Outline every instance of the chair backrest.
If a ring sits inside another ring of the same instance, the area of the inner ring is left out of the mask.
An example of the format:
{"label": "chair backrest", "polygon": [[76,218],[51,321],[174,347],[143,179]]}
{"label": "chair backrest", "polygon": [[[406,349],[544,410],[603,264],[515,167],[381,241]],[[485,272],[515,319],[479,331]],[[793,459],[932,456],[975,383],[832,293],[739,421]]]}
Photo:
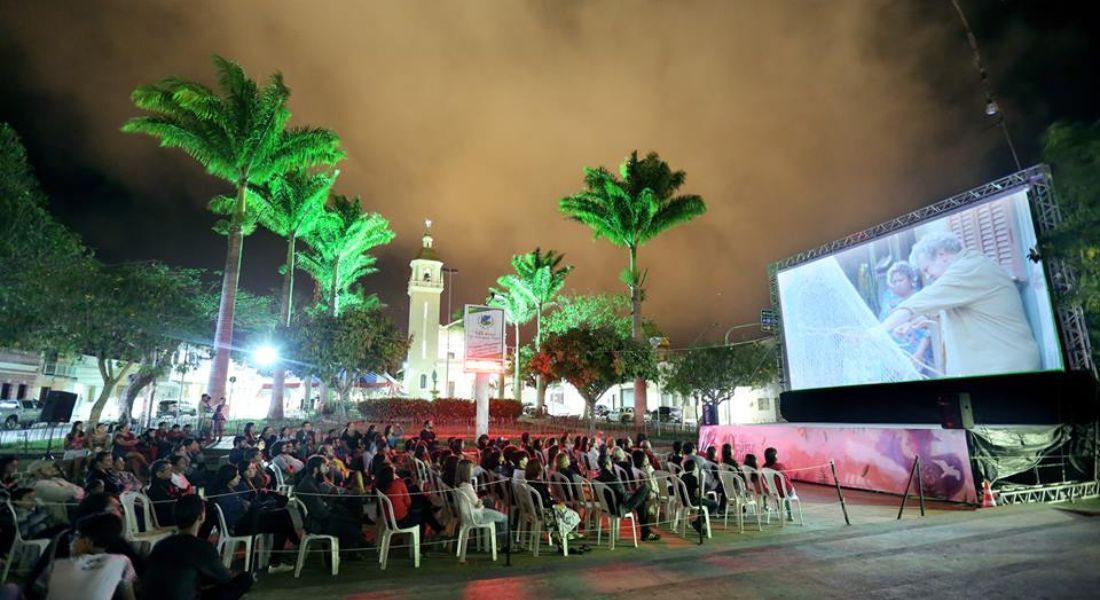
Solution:
{"label": "chair backrest", "polygon": [[218,523],[219,537],[226,538],[233,535],[226,522],[224,514],[219,504],[216,501],[211,503],[214,505],[218,519]]}
{"label": "chair backrest", "polygon": [[779,471],[769,468],[763,468],[759,470],[760,476],[764,483],[766,493],[770,496],[784,496],[789,485],[785,474]]}
{"label": "chair backrest", "polygon": [[525,516],[529,515],[538,518],[541,513],[541,497],[529,486],[521,482],[513,482],[513,489],[520,514]]}
{"label": "chair backrest", "polygon": [[286,485],[284,475],[282,470],[276,461],[270,464],[271,471],[274,473],[276,485],[280,487]]}
{"label": "chair backrest", "polygon": [[383,518],[383,525],[386,529],[393,530],[399,529],[391,500],[384,493],[378,492],[376,496],[379,502],[380,508]]}
{"label": "chair backrest", "polygon": [[597,500],[602,510],[610,515],[619,515],[618,511],[613,506],[613,493],[604,483],[595,480],[591,482]]}
{"label": "chair backrest", "polygon": [[558,500],[564,502],[569,502],[573,500],[573,496],[571,487],[573,483],[565,475],[556,471],[550,471],[548,480],[551,494]]}
{"label": "chair backrest", "polygon": [[[18,525],[18,518],[15,510],[10,501],[5,501],[4,504],[7,508],[10,514],[12,526],[15,541],[22,543],[23,540],[20,529]],[[13,559],[13,557],[9,557],[9,561]]]}
{"label": "chair backrest", "polygon": [[719,463],[718,466],[719,471],[739,472],[737,468],[732,465],[724,463]]}
{"label": "chair backrest", "polygon": [[757,494],[762,492],[762,486],[759,481],[759,474],[758,470],[746,465],[742,465],[741,469],[744,480],[752,493]]}
{"label": "chair backrest", "polygon": [[128,491],[121,494],[119,499],[123,508],[124,518],[125,532],[130,535],[135,534],[140,532],[140,530],[136,516],[135,503],[138,493],[136,492]]}
{"label": "chair backrest", "polygon": [[451,494],[456,503],[460,520],[464,524],[475,524],[474,512],[474,506],[470,499],[465,494],[455,489]]}
{"label": "chair backrest", "polygon": [[429,469],[427,465],[422,461],[414,457],[412,459],[414,464],[417,482],[417,483],[422,489],[426,488],[430,480]]}
{"label": "chair backrest", "polygon": [[743,481],[738,473],[732,470],[720,469],[718,475],[720,484],[724,493],[727,498],[743,498],[747,496],[747,490]]}
{"label": "chair backrest", "polygon": [[666,464],[667,470],[671,473],[675,475],[679,475],[683,472],[683,468],[678,464],[671,461],[667,461]]}
{"label": "chair backrest", "polygon": [[673,484],[671,480],[675,477],[670,471],[654,470],[653,477],[657,485],[658,499],[661,501],[666,501],[674,496],[675,492],[672,488]]}
{"label": "chair backrest", "polygon": [[678,476],[673,478],[676,486],[676,492],[677,500],[685,507],[693,509],[696,507],[691,501],[687,484],[681,477]]}
{"label": "chair backrest", "polygon": [[633,478],[624,468],[618,465],[614,465],[613,467],[617,479],[624,484],[632,480]]}

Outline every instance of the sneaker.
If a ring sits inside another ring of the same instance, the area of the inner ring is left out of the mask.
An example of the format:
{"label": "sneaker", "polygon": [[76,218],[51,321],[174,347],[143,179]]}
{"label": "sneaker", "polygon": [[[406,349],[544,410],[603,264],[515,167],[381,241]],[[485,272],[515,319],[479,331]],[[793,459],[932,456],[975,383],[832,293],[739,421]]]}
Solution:
{"label": "sneaker", "polygon": [[295,570],[295,566],[286,563],[280,564],[273,564],[275,563],[269,565],[268,570],[268,574],[273,574],[287,572]]}
{"label": "sneaker", "polygon": [[652,542],[659,541],[662,537],[658,534],[652,532],[646,536],[642,538],[642,541],[647,542]]}

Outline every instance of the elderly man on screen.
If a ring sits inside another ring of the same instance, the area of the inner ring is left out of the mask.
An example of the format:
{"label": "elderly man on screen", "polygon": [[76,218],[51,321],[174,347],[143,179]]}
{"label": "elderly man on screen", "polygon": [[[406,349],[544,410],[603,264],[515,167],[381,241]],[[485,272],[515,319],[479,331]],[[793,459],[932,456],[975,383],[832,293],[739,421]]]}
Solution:
{"label": "elderly man on screen", "polygon": [[883,330],[902,334],[921,321],[922,317],[939,315],[944,342],[945,376],[952,377],[1030,371],[1040,369],[1039,351],[1025,314],[1020,296],[1010,276],[997,264],[976,250],[964,248],[957,236],[948,231],[929,233],[917,241],[910,254],[910,262],[932,282],[902,302],[878,327]]}

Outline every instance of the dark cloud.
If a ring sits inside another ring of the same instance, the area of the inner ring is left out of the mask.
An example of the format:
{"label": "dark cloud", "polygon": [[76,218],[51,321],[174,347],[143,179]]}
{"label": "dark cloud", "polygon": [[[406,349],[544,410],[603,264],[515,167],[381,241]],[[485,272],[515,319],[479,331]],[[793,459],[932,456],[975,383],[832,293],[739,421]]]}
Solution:
{"label": "dark cloud", "polygon": [[[1,118],[13,121],[24,136],[62,217],[110,259],[150,257],[220,269],[224,241],[210,232],[205,201],[226,189],[180,153],[159,149],[152,140],[118,133],[122,121],[135,114],[127,95],[136,85],[174,74],[211,82],[210,52],[237,59],[257,79],[280,69],[293,90],[294,121],[338,130],[348,150],[337,192],[363,195],[365,206],[390,218],[399,239],[379,253],[382,272],[367,280],[403,318],[407,269],[427,216],[434,219],[438,250],[457,269],[454,304],[479,301],[513,254],[540,246],[562,251],[577,268],[569,283],[575,291],[617,290],[626,255],[558,214],[557,199],[580,188],[583,165],[615,166],[630,149],[653,150],[688,174],[687,191],[703,195],[711,207],[705,218],[672,231],[641,250],[640,259],[651,275],[646,311],[681,344],[720,337],[726,325],[752,320],[767,301],[766,264],[875,223],[1012,170],[999,133],[986,121],[965,38],[949,4],[820,1],[756,2],[500,2],[437,2],[7,2],[0,5]],[[1034,135],[1067,104],[1043,89],[1051,83],[1050,63],[1074,58],[1084,65],[1075,72],[1095,89],[1096,42],[1071,12],[1037,26],[1026,2],[967,5],[1018,128],[1026,162],[1036,161]],[[261,291],[273,287],[281,255],[279,241],[261,232],[246,242],[244,285]],[[1048,68],[1032,64],[1037,51]]]}

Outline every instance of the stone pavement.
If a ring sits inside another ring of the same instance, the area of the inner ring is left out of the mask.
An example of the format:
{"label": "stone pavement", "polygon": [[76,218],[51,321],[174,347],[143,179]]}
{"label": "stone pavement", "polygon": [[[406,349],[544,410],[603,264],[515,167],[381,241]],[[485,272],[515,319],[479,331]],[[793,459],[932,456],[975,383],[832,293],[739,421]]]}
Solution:
{"label": "stone pavement", "polygon": [[294,599],[455,598],[649,598],[657,594],[681,600],[692,598],[817,598],[864,597],[892,598],[935,597],[1099,597],[1100,581],[1100,519],[1090,516],[1100,509],[1098,501],[1059,506],[1039,505],[974,510],[930,502],[927,517],[920,518],[916,501],[910,502],[902,521],[896,520],[899,497],[845,490],[853,526],[845,526],[833,489],[803,484],[799,489],[805,501],[806,526],[769,524],[760,533],[747,524],[745,534],[724,530],[720,520],[714,523],[714,537],[700,546],[694,532],[685,537],[661,529],[664,540],[634,548],[625,538],[610,552],[605,544],[585,555],[563,558],[545,548],[538,559],[516,549],[509,568],[502,554],[494,564],[487,555],[471,553],[465,566],[438,548],[426,549],[417,571],[403,548],[392,550],[387,571],[380,571],[373,549],[361,562],[343,562],[339,577],[331,577],[317,558],[310,559],[300,580],[291,573],[263,577],[248,598]]}

